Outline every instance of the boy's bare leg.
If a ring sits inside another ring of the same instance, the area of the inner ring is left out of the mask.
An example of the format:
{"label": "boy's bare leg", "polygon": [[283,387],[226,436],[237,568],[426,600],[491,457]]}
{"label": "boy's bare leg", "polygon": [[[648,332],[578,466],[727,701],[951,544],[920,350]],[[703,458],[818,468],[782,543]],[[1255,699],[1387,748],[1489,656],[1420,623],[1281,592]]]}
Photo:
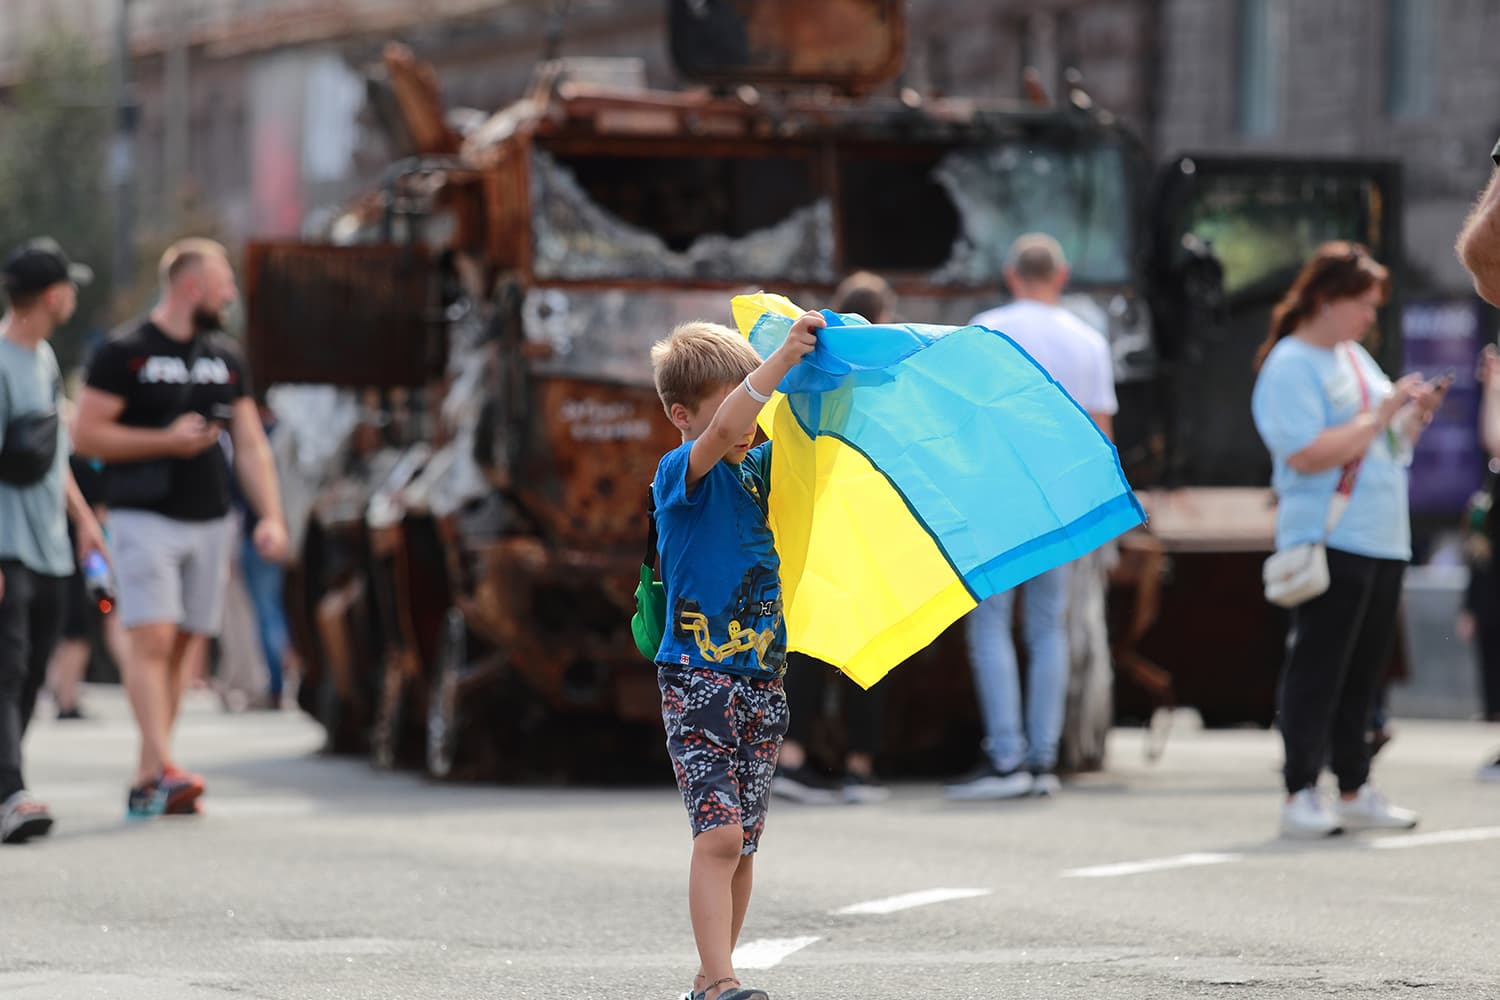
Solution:
{"label": "boy's bare leg", "polygon": [[867,753],[851,753],[846,756],[846,770],[850,773],[867,779],[873,777],[873,756]]}
{"label": "boy's bare leg", "polygon": [[753,869],[754,855],[742,855],[739,859],[731,884],[733,908],[733,918],[731,932],[731,953],[737,945],[746,916],[753,884]]}
{"label": "boy's bare leg", "polygon": [[129,629],[129,654],[120,666],[129,700],[141,735],[141,747],[136,783],[141,784],[156,779],[169,762],[170,725],[175,715],[171,702],[173,686],[170,672],[176,626],[171,624],[146,624]]}
{"label": "boy's bare leg", "polygon": [[[750,880],[740,872],[751,872],[751,867],[741,867],[743,830],[737,825],[714,828],[698,834],[694,841],[690,875],[689,896],[690,916],[700,960],[700,978],[695,983],[695,989],[701,989],[707,984],[726,977],[733,977],[732,950],[748,904]],[[708,1000],[715,1000],[722,988],[712,992]]]}
{"label": "boy's bare leg", "polygon": [[[742,855],[735,870],[731,885],[733,913],[731,932],[731,956],[738,942],[746,916],[753,885],[753,869],[754,855]],[[695,978],[694,991],[701,991],[709,982],[701,967]]]}

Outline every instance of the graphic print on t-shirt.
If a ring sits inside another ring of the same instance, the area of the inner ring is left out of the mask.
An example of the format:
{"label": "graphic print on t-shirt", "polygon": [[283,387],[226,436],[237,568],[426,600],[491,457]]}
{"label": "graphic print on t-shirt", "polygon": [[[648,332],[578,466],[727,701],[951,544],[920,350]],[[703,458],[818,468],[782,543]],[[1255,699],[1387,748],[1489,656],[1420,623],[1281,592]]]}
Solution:
{"label": "graphic print on t-shirt", "polygon": [[659,551],[668,601],[668,626],[658,653],[658,663],[705,668],[750,677],[777,677],[785,670],[786,634],[776,542],[767,522],[765,502],[769,492],[770,443],[752,449],[738,465],[721,460],[689,490],[686,479],[693,442],[686,442],[663,458],[653,479],[657,511]]}
{"label": "graphic print on t-shirt", "polygon": [[704,660],[716,664],[726,662],[742,652],[753,651],[762,670],[774,670],[780,663],[768,662],[767,654],[775,643],[782,618],[782,603],[779,578],[775,571],[762,564],[755,564],[748,568],[733,596],[731,605],[719,616],[728,618],[722,639],[713,635],[709,617],[695,600],[679,598],[673,617],[674,629],[679,636],[692,638]]}
{"label": "graphic print on t-shirt", "polygon": [[[183,357],[158,355],[132,361],[138,371],[138,382],[149,385],[162,384],[184,385],[188,382],[188,370]],[[193,383],[199,385],[232,385],[238,379],[225,361],[218,358],[200,357],[195,362],[192,374]]]}

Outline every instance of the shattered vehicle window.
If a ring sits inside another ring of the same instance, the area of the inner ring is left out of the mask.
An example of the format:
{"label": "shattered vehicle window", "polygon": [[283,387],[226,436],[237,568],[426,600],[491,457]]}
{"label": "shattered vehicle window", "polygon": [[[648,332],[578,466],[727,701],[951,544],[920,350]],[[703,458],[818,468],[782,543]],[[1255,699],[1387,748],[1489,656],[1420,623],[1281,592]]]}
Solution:
{"label": "shattered vehicle window", "polygon": [[831,202],[817,194],[811,160],[794,158],[692,158],[593,156],[559,158],[537,149],[532,159],[531,188],[535,273],[539,278],[583,280],[617,278],[763,280],[794,278],[828,281],[833,278],[833,223]]}
{"label": "shattered vehicle window", "polygon": [[[1360,176],[1303,174],[1200,174],[1194,194],[1183,217],[1183,230],[1210,244],[1223,269],[1225,294],[1233,295],[1272,286],[1279,292],[1293,272],[1324,242],[1367,231],[1378,219],[1378,193],[1369,179]],[[1380,254],[1376,233],[1365,240]]]}
{"label": "shattered vehicle window", "polygon": [[948,257],[929,277],[939,284],[994,284],[1001,271],[1010,245],[1019,235],[1038,230],[1058,239],[1069,259],[1075,283],[1086,284],[1126,283],[1131,277],[1131,195],[1125,157],[1120,147],[1108,144],[1053,146],[1019,141],[951,151],[936,164],[931,176],[946,194],[957,216],[957,226]]}

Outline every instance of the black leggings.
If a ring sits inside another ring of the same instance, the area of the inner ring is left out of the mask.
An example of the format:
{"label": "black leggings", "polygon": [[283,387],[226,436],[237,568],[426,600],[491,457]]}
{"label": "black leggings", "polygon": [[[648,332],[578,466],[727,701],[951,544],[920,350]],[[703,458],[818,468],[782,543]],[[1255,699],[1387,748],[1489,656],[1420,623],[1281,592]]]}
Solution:
{"label": "black leggings", "polygon": [[1315,785],[1325,760],[1330,762],[1342,792],[1354,792],[1367,781],[1370,765],[1366,736],[1377,684],[1390,658],[1405,566],[1403,561],[1375,559],[1329,549],[1330,590],[1292,611],[1289,647],[1281,681],[1280,724],[1285,746],[1285,784],[1290,794]]}
{"label": "black leggings", "polygon": [[[815,721],[824,711],[826,686],[830,679],[844,676],[828,663],[794,652],[789,654],[786,674],[783,681],[789,706],[790,722],[786,739],[805,745],[809,740]],[[860,688],[852,681],[846,681],[840,689],[847,729],[847,752],[873,755],[878,752],[880,741],[881,717],[884,706],[883,687],[878,686],[867,691]]]}
{"label": "black leggings", "polygon": [[0,601],[0,802],[25,787],[21,770],[21,742],[33,712],[38,694],[45,681],[48,662],[59,637],[62,625],[65,579],[36,574],[17,561],[0,560],[0,571],[4,577],[4,589]]}

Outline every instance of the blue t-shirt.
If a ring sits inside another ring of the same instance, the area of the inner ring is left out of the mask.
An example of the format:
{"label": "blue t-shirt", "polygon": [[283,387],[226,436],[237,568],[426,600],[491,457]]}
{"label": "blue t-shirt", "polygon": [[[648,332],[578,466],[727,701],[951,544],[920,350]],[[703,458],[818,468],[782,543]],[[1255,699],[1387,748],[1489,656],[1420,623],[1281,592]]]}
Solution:
{"label": "blue t-shirt", "polygon": [[785,672],[786,642],[778,558],[767,518],[771,454],[769,442],[750,450],[739,466],[721,460],[689,492],[686,479],[692,442],[686,442],[662,458],[653,481],[661,569],[667,597],[667,627],[656,659],[657,663],[705,668],[748,677],[776,677]]}
{"label": "blue t-shirt", "polygon": [[[1251,396],[1254,423],[1274,462],[1272,485],[1278,497],[1276,542],[1278,549],[1324,539],[1330,504],[1341,474],[1339,467],[1310,475],[1294,471],[1286,459],[1308,446],[1324,430],[1351,421],[1362,408],[1360,384],[1344,348],[1322,349],[1291,336],[1284,338],[1269,352]],[[1407,471],[1411,450],[1389,433],[1381,433],[1368,447],[1345,513],[1327,540],[1330,548],[1372,558],[1409,560],[1411,556]],[[1363,347],[1353,343],[1352,355],[1364,376],[1369,409],[1374,410],[1393,391],[1390,381]]]}

